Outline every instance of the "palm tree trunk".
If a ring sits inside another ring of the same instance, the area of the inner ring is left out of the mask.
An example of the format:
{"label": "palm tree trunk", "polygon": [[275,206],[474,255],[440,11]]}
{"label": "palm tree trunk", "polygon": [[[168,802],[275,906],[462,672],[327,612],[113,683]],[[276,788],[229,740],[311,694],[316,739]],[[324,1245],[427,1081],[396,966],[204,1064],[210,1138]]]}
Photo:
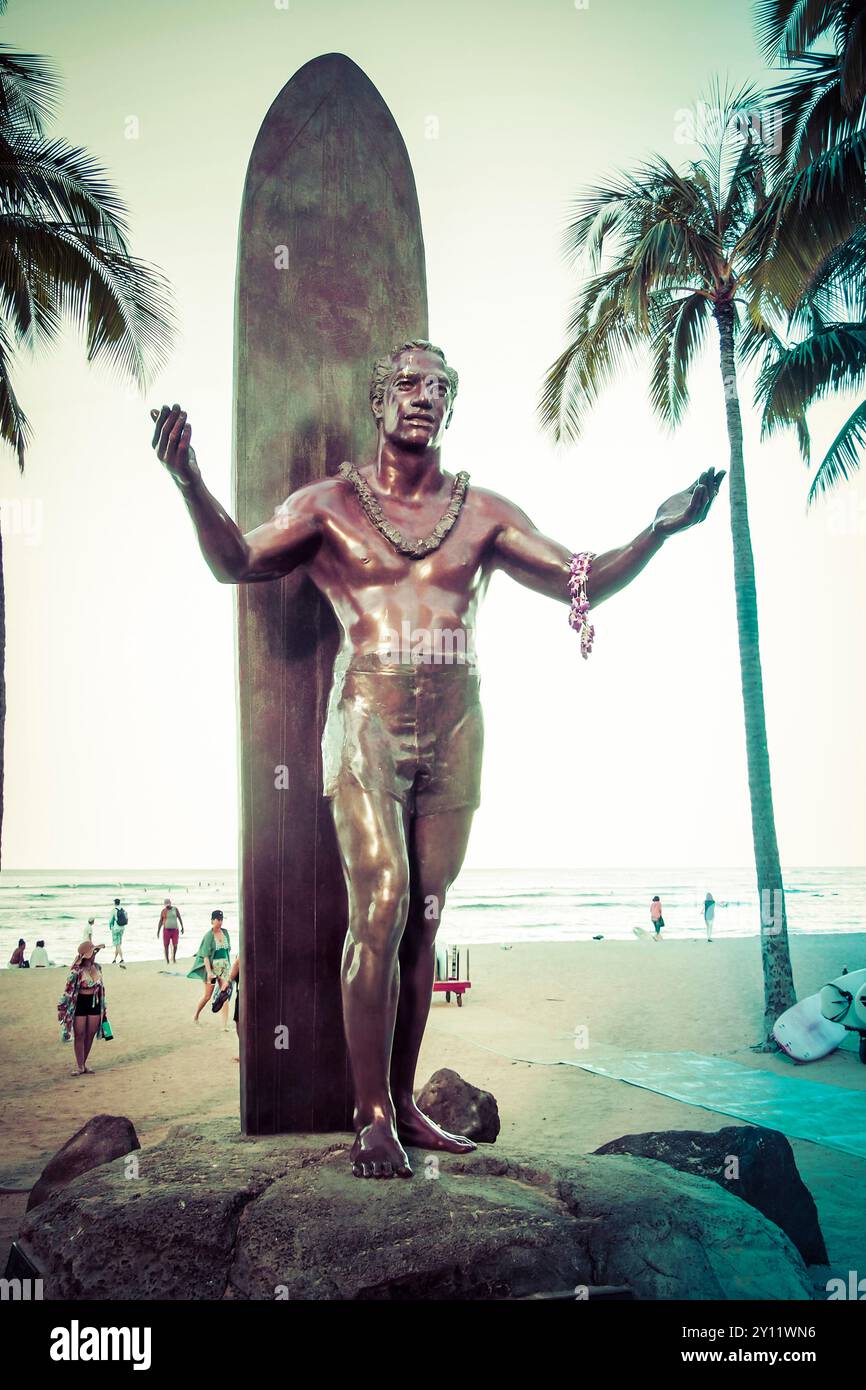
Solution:
{"label": "palm tree trunk", "polygon": [[753,838],[761,918],[760,928],[765,1003],[763,1047],[772,1042],[772,1028],[779,1015],[796,1002],[788,943],[785,900],[775,827],[759,645],[758,615],[753,554],[749,526],[743,452],[742,427],[734,358],[734,309],[727,299],[713,306],[720,337],[720,355],[730,449],[729,489],[739,647]]}

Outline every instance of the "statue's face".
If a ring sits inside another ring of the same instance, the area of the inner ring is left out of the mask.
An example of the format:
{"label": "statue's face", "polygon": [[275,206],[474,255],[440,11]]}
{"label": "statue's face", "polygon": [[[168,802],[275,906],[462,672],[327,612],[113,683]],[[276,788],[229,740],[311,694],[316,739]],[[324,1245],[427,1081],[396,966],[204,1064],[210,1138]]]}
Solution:
{"label": "statue's face", "polygon": [[385,386],[382,403],[377,412],[385,437],[405,449],[423,450],[440,445],[450,420],[453,404],[450,384],[441,357],[422,350],[408,350],[401,353],[395,364],[395,369]]}

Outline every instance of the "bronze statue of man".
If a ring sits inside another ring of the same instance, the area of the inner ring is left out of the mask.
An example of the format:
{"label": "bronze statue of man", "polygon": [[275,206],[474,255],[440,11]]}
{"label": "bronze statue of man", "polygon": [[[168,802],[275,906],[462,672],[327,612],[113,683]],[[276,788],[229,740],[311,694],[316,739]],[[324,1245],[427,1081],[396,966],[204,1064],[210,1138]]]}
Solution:
{"label": "bronze statue of man", "polygon": [[418,1109],[413,1096],[416,1064],[431,1002],[435,936],[447,892],[461,868],[479,795],[483,730],[473,638],[477,609],[494,572],[501,569],[525,586],[572,607],[572,624],[591,636],[586,611],[632,581],[669,536],[705,519],[723,476],[712,469],[660,506],[652,523],[621,548],[578,560],[567,547],[542,535],[518,507],[492,490],[468,486],[468,474],[451,475],[442,468],[442,448],[455,403],[458,376],[438,347],[418,339],[399,346],[375,364],[369,396],[377,431],[376,452],[368,461],[298,489],[275,510],[274,517],[245,536],[205,487],[191,445],[191,425],[178,405],[153,411],[153,444],[184,497],[205,559],[220,582],[240,583],[279,579],[301,566],[332,606],[343,631],[322,745],[325,793],[330,799],[348,893],[349,919],[342,965],[343,1013],[355,1089],[353,1173],[362,1177],[412,1176],[406,1146],[460,1153],[475,1147],[471,1140],[445,1132]]}

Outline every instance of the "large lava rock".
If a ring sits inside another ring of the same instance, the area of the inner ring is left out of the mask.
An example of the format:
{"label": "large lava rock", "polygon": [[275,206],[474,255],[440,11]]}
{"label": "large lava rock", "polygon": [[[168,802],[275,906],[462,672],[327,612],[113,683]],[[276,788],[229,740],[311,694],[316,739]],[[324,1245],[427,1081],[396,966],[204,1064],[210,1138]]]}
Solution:
{"label": "large lava rock", "polygon": [[140,1153],[137,1178],[129,1178],[120,1159],[76,1179],[26,1216],[19,1243],[43,1278],[46,1299],[474,1299],[513,1298],[601,1285],[626,1287],[643,1299],[809,1299],[810,1289],[801,1257],[779,1228],[714,1183],[644,1158],[586,1155],[564,1163],[539,1157],[510,1159],[479,1150],[462,1157],[412,1152],[413,1180],[352,1178],[346,1135],[244,1138],[230,1121],[215,1121],[202,1126],[176,1126],[161,1144]]}
{"label": "large lava rock", "polygon": [[416,1097],[416,1102],[420,1110],[446,1131],[481,1142],[494,1143],[500,1131],[500,1121],[497,1103],[493,1095],[467,1082],[454,1070],[443,1068],[434,1073]]}
{"label": "large lava rock", "polygon": [[74,1178],[141,1147],[135,1129],[130,1120],[124,1117],[101,1114],[93,1117],[62,1146],[49,1161],[30,1193],[27,1206],[28,1211],[40,1204],[55,1192],[66,1186]]}
{"label": "large lava rock", "polygon": [[752,1126],[729,1126],[712,1133],[697,1131],[670,1131],[627,1135],[605,1144],[594,1152],[598,1154],[628,1154],[661,1161],[679,1170],[709,1179],[749,1204],[782,1229],[800,1252],[806,1264],[827,1264],[828,1257],[814,1200],[801,1179],[788,1138],[778,1132]]}

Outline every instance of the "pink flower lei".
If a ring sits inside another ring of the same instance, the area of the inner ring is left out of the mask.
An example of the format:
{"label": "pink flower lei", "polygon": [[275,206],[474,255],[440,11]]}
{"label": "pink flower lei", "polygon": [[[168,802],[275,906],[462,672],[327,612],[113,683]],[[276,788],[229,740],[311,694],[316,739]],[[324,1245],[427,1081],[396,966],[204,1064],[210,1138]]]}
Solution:
{"label": "pink flower lei", "polygon": [[589,621],[589,612],[590,606],[586,591],[586,584],[596,552],[580,552],[572,555],[570,562],[568,586],[571,597],[571,607],[569,615],[569,625],[580,633],[580,648],[582,657],[586,660],[591,652],[596,629]]}

